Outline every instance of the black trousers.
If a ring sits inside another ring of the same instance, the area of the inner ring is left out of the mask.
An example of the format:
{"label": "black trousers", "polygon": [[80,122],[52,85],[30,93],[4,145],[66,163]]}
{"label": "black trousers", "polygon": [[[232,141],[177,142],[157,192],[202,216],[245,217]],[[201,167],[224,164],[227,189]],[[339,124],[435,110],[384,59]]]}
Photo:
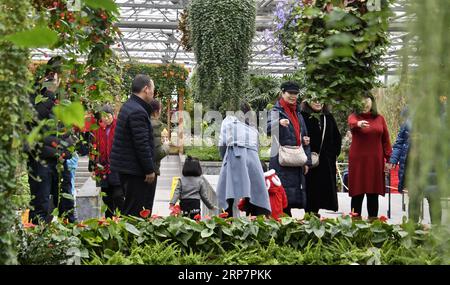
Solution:
{"label": "black trousers", "polygon": [[[251,216],[270,215],[270,211],[264,208],[254,205],[249,202],[249,198],[245,198],[246,202],[246,207],[245,211],[247,216],[249,215]],[[229,214],[229,218],[233,216],[233,209],[234,199],[227,199],[228,207],[225,211]]]}
{"label": "black trousers", "polygon": [[[72,190],[71,173],[65,161],[63,165],[64,166],[60,174],[58,173],[56,160],[46,161],[44,166],[44,164],[35,160],[34,158],[30,157],[28,161],[29,174],[28,179],[30,187],[30,194],[33,197],[30,204],[32,208],[30,211],[30,221],[36,224],[42,221],[49,223],[53,218],[51,214],[53,207],[58,208],[59,216],[67,218],[71,222],[75,222],[75,218],[74,199],[69,199],[62,196],[63,193],[72,196]],[[52,195],[52,202],[50,199],[50,195]]]}
{"label": "black trousers", "polygon": [[201,214],[200,201],[199,199],[181,199],[180,202],[180,206],[182,213],[183,216],[186,216],[192,219],[198,214]]}
{"label": "black trousers", "polygon": [[157,179],[155,176],[155,181],[151,184],[144,182],[145,176],[138,176],[126,174],[120,174],[120,179],[125,198],[123,209],[123,214],[128,215],[135,216],[139,217],[139,213],[143,208],[148,209],[152,211],[156,187]]}
{"label": "black trousers", "polygon": [[105,193],[102,199],[104,203],[107,207],[105,214],[106,219],[107,218],[111,218],[116,210],[117,208],[121,213],[123,212],[124,200],[125,199],[123,191],[121,186],[110,186],[108,187],[102,187],[101,189],[103,193]]}
{"label": "black trousers", "polygon": [[379,194],[362,194],[362,195],[355,196],[351,198],[351,209],[353,209],[353,211],[361,216],[363,199],[365,195],[367,196],[367,204],[368,216],[371,217],[378,217],[379,203],[378,198]]}

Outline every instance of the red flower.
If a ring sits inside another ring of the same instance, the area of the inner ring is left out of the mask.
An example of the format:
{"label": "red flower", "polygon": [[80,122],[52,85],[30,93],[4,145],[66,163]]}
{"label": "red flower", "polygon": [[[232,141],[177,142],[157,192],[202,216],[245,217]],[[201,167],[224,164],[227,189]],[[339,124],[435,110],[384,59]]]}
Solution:
{"label": "red flower", "polygon": [[211,218],[210,216],[206,215],[203,217],[208,220],[212,219]]}
{"label": "red flower", "polygon": [[238,204],[238,209],[241,211],[245,211],[245,206],[246,202],[245,199],[240,199],[239,203]]}
{"label": "red flower", "polygon": [[181,213],[181,209],[179,205],[176,205],[172,207],[170,215],[173,216],[177,216]]}
{"label": "red flower", "polygon": [[387,217],[383,215],[384,216],[380,216],[379,219],[380,221],[385,222],[389,219]]}
{"label": "red flower", "polygon": [[199,214],[198,214],[194,216],[194,220],[199,221],[201,219],[201,215]]}
{"label": "red flower", "polygon": [[53,1],[53,6],[54,8],[58,7],[59,3],[55,1],[54,3]]}
{"label": "red flower", "polygon": [[104,225],[106,226],[110,224],[106,221],[105,217],[102,218],[98,220],[98,225],[101,225],[99,226]]}
{"label": "red flower", "polygon": [[58,145],[56,141],[52,141],[51,144],[52,147],[56,148]]}
{"label": "red flower", "polygon": [[229,214],[228,212],[224,212],[218,215],[220,216],[218,217],[222,218],[226,218],[230,215]]}
{"label": "red flower", "polygon": [[64,19],[65,15],[64,12],[61,12],[60,14],[60,18],[63,19]]}
{"label": "red flower", "polygon": [[156,214],[155,214],[151,216],[151,219],[157,219],[162,217]]}
{"label": "red flower", "polygon": [[354,210],[353,208],[350,214],[348,214],[352,217],[356,217],[360,215],[359,214],[354,212]]}
{"label": "red flower", "polygon": [[148,209],[142,209],[144,210],[140,211],[140,216],[143,218],[147,218],[151,213],[152,212]]}
{"label": "red flower", "polygon": [[32,223],[24,223],[24,228],[34,228],[37,226]]}
{"label": "red flower", "polygon": [[89,90],[93,91],[97,89],[97,86],[95,85],[91,85],[90,87],[89,85]]}

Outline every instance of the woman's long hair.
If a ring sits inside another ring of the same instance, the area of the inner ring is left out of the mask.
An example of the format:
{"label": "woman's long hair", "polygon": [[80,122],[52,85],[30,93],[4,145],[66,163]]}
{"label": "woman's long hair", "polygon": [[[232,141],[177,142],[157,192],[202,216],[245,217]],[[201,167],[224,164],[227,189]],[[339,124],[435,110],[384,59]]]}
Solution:
{"label": "woman's long hair", "polygon": [[[369,91],[365,91],[362,98],[370,98],[372,102],[372,106],[370,112],[374,117],[378,116],[379,114],[377,108],[376,100],[372,93]],[[355,111],[356,114],[361,114],[363,111],[363,107],[361,107],[356,110]]]}

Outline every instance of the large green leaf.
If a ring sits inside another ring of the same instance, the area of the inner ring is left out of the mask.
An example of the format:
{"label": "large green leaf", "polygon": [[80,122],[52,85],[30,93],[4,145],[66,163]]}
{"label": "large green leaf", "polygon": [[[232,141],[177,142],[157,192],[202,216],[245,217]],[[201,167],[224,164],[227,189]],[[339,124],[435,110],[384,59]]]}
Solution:
{"label": "large green leaf", "polygon": [[68,105],[59,105],[53,108],[53,111],[57,119],[62,121],[67,127],[74,125],[81,128],[84,126],[85,120],[84,116],[85,118],[84,108],[80,102],[73,102]]}
{"label": "large green leaf", "polygon": [[125,223],[125,227],[127,231],[137,236],[138,236],[142,233],[133,225],[128,223]]}
{"label": "large green leaf", "polygon": [[87,6],[88,6],[95,9],[103,9],[111,12],[118,13],[118,8],[116,4],[115,4],[113,0],[83,0]]}
{"label": "large green leaf", "polygon": [[4,37],[4,39],[10,41],[17,46],[25,48],[38,48],[51,47],[58,41],[58,36],[56,32],[52,30],[47,27],[40,26],[36,26],[36,27],[30,30],[23,31],[8,35]]}

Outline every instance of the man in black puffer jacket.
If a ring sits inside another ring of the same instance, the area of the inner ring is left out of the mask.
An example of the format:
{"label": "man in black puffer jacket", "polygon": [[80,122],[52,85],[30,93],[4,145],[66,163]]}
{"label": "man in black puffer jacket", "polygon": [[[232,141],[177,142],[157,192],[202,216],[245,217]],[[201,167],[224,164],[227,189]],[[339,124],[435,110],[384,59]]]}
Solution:
{"label": "man in black puffer jacket", "polygon": [[154,155],[153,131],[150,118],[152,112],[150,103],[153,99],[154,93],[154,84],[149,76],[139,74],[134,79],[132,83],[132,95],[122,107],[118,116],[110,158],[111,170],[119,173],[122,187],[125,193],[125,200],[123,208],[123,213],[127,215],[139,216],[139,213],[143,208],[152,210],[155,193],[155,187],[151,187],[155,180]]}

